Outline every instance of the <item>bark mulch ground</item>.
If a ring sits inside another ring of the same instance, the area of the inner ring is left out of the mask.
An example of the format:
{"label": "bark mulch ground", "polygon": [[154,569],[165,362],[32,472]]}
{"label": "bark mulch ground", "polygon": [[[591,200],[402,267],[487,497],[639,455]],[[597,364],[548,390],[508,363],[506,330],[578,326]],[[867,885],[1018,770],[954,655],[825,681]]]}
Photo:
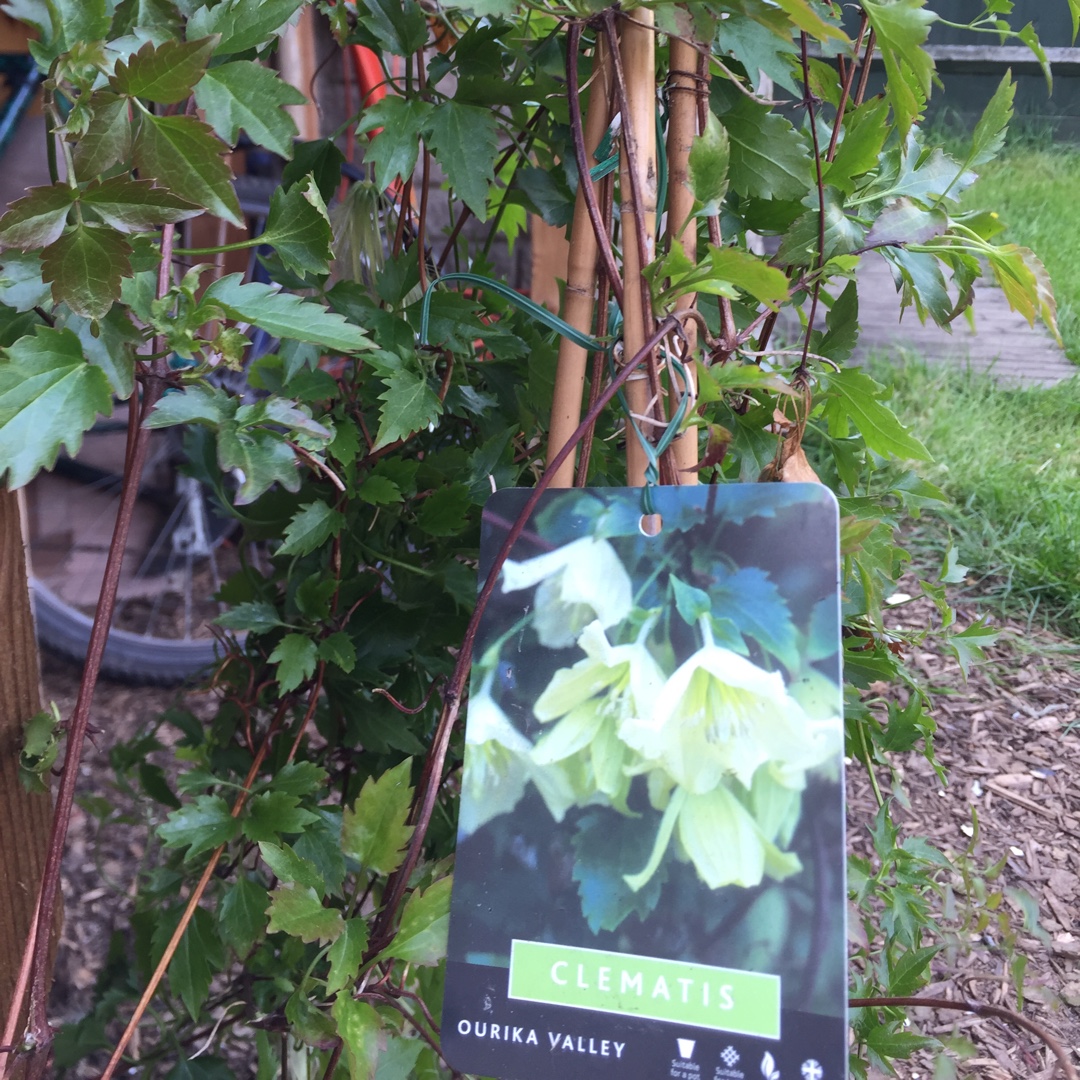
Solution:
{"label": "bark mulch ground", "polygon": [[[950,776],[946,787],[919,753],[902,756],[896,771],[907,797],[894,811],[904,833],[925,837],[951,856],[970,850],[979,869],[1004,861],[999,877],[987,883],[988,896],[1001,891],[1000,905],[981,932],[974,921],[996,901],[965,893],[964,882],[954,877],[943,912],[956,937],[938,956],[924,995],[1018,1007],[1012,972],[1018,955],[1026,958],[1023,1013],[1074,1049],[1080,1042],[1080,646],[1013,621],[998,620],[1002,635],[986,662],[975,666],[966,682],[956,661],[928,647],[909,657],[936,695],[937,755]],[[72,1021],[85,1011],[112,932],[125,928],[132,878],[145,850],[145,831],[133,806],[132,823],[98,830],[93,817],[76,807],[66,858],[64,884],[66,915],[57,968],[53,1017]],[[952,1012],[915,1009],[912,1022],[919,1029],[941,1035],[956,1034],[971,1042],[967,1058],[958,1062],[960,1075],[996,1080],[1049,1080],[1055,1074],[1053,1056],[1034,1036],[1000,1022]],[[104,683],[99,690],[94,722],[101,731],[82,764],[82,794],[116,800],[107,750],[116,740],[129,738],[176,698],[174,692]],[[856,765],[849,770],[850,845],[862,855],[871,855],[866,829],[877,805],[865,773]],[[77,688],[77,669],[46,659],[44,690],[68,714]],[[923,626],[934,616],[932,606],[920,600],[894,608],[894,625]],[[934,1077],[934,1061],[918,1057],[899,1065],[900,1076],[914,1080]],[[1032,896],[1039,919],[1025,922],[1024,894]],[[960,604],[960,623],[976,617],[974,605]],[[880,772],[879,785],[889,793],[893,779]]]}

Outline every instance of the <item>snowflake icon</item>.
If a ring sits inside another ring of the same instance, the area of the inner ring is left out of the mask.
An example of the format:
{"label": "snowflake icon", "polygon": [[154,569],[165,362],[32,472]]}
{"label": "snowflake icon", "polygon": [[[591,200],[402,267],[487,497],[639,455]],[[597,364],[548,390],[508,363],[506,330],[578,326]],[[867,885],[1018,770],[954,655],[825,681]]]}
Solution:
{"label": "snowflake icon", "polygon": [[739,1054],[733,1047],[729,1045],[720,1054],[721,1059],[727,1068],[732,1068],[736,1065],[740,1058]]}
{"label": "snowflake icon", "polygon": [[802,1063],[801,1070],[802,1077],[806,1080],[822,1080],[824,1074],[824,1070],[818,1061],[814,1059],[808,1059]]}

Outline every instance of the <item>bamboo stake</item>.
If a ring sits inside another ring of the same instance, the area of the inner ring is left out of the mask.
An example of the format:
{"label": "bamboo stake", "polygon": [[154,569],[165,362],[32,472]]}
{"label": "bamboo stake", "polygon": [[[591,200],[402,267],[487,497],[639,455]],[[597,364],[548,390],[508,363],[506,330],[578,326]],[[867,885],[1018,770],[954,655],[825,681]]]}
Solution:
{"label": "bamboo stake", "polygon": [[[640,7],[622,21],[619,45],[625,82],[625,109],[622,116],[622,152],[620,160],[621,232],[623,251],[624,350],[627,357],[636,355],[650,336],[652,315],[647,304],[641,270],[654,256],[658,180],[656,156],[655,114],[655,47],[654,14],[649,8]],[[647,414],[654,391],[644,373],[637,373],[627,381],[626,396],[630,412],[639,415]],[[636,436],[627,430],[627,483],[632,486],[644,486],[647,457]],[[664,416],[661,403],[657,401],[657,418]],[[634,197],[635,188],[640,194],[640,207]]]}
{"label": "bamboo stake", "polygon": [[[598,186],[585,173],[580,178],[573,216],[562,319],[587,335],[592,330],[597,279],[598,241],[592,225],[584,188],[588,184],[596,191]],[[588,355],[586,350],[564,338],[560,341],[547,453],[548,468],[580,424],[583,391]],[[585,148],[591,153],[601,141],[610,122],[612,77],[609,51],[602,35],[598,35],[591,92],[584,127]],[[574,460],[571,454],[555,473],[550,486],[560,488],[573,486]]]}
{"label": "bamboo stake", "polygon": [[[668,180],[667,227],[672,245],[679,244],[692,263],[697,262],[697,220],[692,217],[693,197],[688,184],[688,158],[697,130],[697,51],[692,44],[679,38],[671,37],[669,56],[669,80],[670,100],[667,142]],[[696,427],[691,427],[677,437],[672,446],[678,483],[691,486],[699,481],[695,467],[700,459]],[[687,370],[691,403],[696,399],[697,377],[694,356],[696,350],[698,330],[696,321],[688,320],[685,325],[687,342],[685,364]],[[697,294],[687,293],[676,299],[676,310],[689,310],[696,306]]]}

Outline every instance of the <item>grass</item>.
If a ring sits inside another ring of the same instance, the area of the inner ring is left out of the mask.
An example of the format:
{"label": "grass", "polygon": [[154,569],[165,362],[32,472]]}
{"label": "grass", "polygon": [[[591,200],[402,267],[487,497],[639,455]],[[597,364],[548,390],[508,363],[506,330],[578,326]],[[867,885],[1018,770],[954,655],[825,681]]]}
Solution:
{"label": "grass", "polygon": [[1010,143],[998,159],[979,168],[980,178],[963,196],[964,208],[987,208],[997,212],[1007,229],[998,240],[1016,243],[1033,249],[1049,270],[1058,306],[1058,321],[1067,354],[1072,361],[1080,362],[1080,245],[1077,241],[1077,193],[1080,188],[1080,146],[1056,144],[1037,137],[1020,137]]}
{"label": "grass", "polygon": [[972,568],[982,597],[999,602],[1004,609],[1050,624],[1072,637],[1080,637],[1080,376],[1052,388],[999,389],[985,376],[911,363],[891,366],[885,378],[894,384],[893,408],[924,442],[936,460],[919,470],[955,501],[942,515],[958,548],[961,561]]}

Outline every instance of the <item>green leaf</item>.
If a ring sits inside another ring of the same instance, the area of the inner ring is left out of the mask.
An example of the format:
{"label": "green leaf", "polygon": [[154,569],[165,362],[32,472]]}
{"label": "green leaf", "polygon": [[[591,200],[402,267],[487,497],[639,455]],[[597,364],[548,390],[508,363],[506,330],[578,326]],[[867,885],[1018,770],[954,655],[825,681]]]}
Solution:
{"label": "green leaf", "polygon": [[313,795],[319,792],[329,778],[326,770],[310,761],[294,761],[284,766],[276,773],[267,786],[275,792],[284,792],[295,796]]}
{"label": "green leaf", "polygon": [[367,948],[368,936],[367,920],[363,918],[351,918],[344,921],[344,930],[331,947],[328,954],[330,965],[325,991],[328,996],[351,986],[359,971],[364,952]]}
{"label": "green leaf", "polygon": [[341,845],[343,852],[367,870],[383,875],[391,873],[400,865],[413,830],[406,822],[412,801],[413,791],[410,782],[412,759],[407,759],[377,779],[368,777],[352,809],[346,808],[343,815]]}
{"label": "green leaf", "polygon": [[323,501],[319,500],[303,506],[296,512],[285,530],[285,541],[277,550],[278,555],[306,555],[322,545],[333,535],[341,530],[345,524],[345,517]]}
{"label": "green leaf", "polygon": [[94,321],[72,314],[65,321],[66,328],[73,330],[79,338],[84,354],[89,361],[103,370],[109,379],[114,395],[123,399],[130,397],[134,384],[134,352],[136,347],[142,343],[142,337],[122,307],[115,307],[102,319]]}
{"label": "green leaf", "polygon": [[446,956],[452,876],[448,876],[437,881],[422,893],[418,889],[411,893],[404,908],[399,929],[390,943],[380,956],[391,957],[423,966],[437,963]]}
{"label": "green leaf", "polygon": [[342,933],[344,926],[341,914],[337,909],[324,907],[314,888],[295,885],[290,883],[278,887],[270,892],[271,903],[267,911],[269,918],[268,933],[284,932],[307,943],[333,941]]}
{"label": "green leaf", "polygon": [[246,954],[265,929],[268,900],[267,890],[246,873],[241,873],[225,892],[218,911],[220,937],[240,955]]}
{"label": "green leaf", "polygon": [[[852,253],[864,244],[864,228],[845,213],[842,196],[837,189],[828,186],[825,190],[825,223],[823,263],[835,256]],[[815,208],[800,216],[792,225],[784,237],[776,257],[779,261],[807,267],[817,265],[820,236],[820,212]]]}
{"label": "green leaf", "polygon": [[381,188],[388,188],[396,178],[409,179],[415,169],[418,157],[420,136],[430,118],[433,108],[431,104],[418,98],[405,98],[395,95],[388,95],[380,101],[365,108],[357,132],[361,134],[377,128],[383,129],[373,135],[363,157],[374,165],[376,178]]}
{"label": "green leaf", "polygon": [[822,377],[826,390],[824,406],[831,436],[838,438],[847,438],[852,423],[871,450],[881,455],[930,460],[930,455],[922,443],[907,431],[889,408],[880,401],[885,389],[865,373],[857,369],[850,368]]}
{"label": "green leaf", "polygon": [[165,1080],[236,1080],[234,1073],[225,1060],[213,1055],[203,1055],[196,1058],[188,1059],[180,1058],[165,1076]]}
{"label": "green leaf", "polygon": [[210,38],[187,41],[170,40],[158,45],[149,40],[130,58],[118,62],[110,82],[111,87],[119,93],[150,100],[160,104],[175,104],[185,100],[202,76],[213,50],[214,43]]}
{"label": "green leaf", "polygon": [[369,32],[384,50],[395,56],[408,56],[425,46],[428,34],[427,22],[423,11],[414,0],[358,0],[358,15],[365,30]]}
{"label": "green leaf", "polygon": [[305,634],[291,633],[284,637],[268,658],[269,662],[278,664],[277,675],[279,690],[283,693],[288,693],[314,674],[317,660],[317,647],[315,642]]}
{"label": "green leaf", "polygon": [[291,882],[306,888],[312,888],[321,895],[325,890],[326,886],[323,876],[313,862],[296,854],[295,850],[287,844],[277,844],[263,841],[259,843],[261,856],[273,874],[282,882]]}
{"label": "green leaf", "polygon": [[672,588],[678,613],[689,626],[696,627],[702,617],[711,614],[712,604],[708,594],[702,590],[687,584],[672,573],[668,578]]}
{"label": "green leaf", "polygon": [[187,33],[189,37],[202,37],[216,34],[221,36],[214,49],[215,56],[240,53],[259,46],[280,31],[308,0],[224,0],[213,7],[200,6],[188,20]]}
{"label": "green leaf", "polygon": [[987,616],[982,616],[960,633],[950,635],[946,638],[945,647],[957,660],[966,679],[969,675],[971,663],[985,659],[985,649],[993,645],[1000,636],[1000,631],[993,630],[989,625]]}
{"label": "green leaf", "polygon": [[288,83],[275,72],[256,61],[240,60],[219,65],[209,69],[194,88],[195,100],[208,122],[220,138],[230,145],[236,144],[240,130],[244,130],[252,141],[285,158],[292,157],[292,143],[298,132],[294,121],[283,106],[304,104],[307,100],[304,94]]}
{"label": "green leaf", "polygon": [[224,965],[225,957],[213,917],[203,908],[197,907],[190,922],[181,938],[169,967],[169,979],[171,987],[180,997],[193,1020],[198,1020],[203,1006],[207,999],[213,974]]}
{"label": "green leaf", "polygon": [[236,273],[222,278],[210,285],[203,295],[203,300],[219,305],[230,318],[258,325],[272,336],[308,342],[342,353],[358,352],[372,347],[372,343],[359,328],[347,322],[345,318],[312,301],[307,301],[293,294],[280,291],[278,287],[258,282],[243,283],[242,274]]}
{"label": "green leaf", "polygon": [[150,180],[134,180],[125,175],[90,184],[80,195],[80,203],[93,209],[106,223],[123,232],[145,231],[162,224],[178,222],[201,214],[201,208],[178,197],[165,188],[157,187]]}
{"label": "green leaf", "polygon": [[709,594],[712,600],[712,608],[720,619],[731,622],[744,637],[752,638],[790,668],[796,667],[798,663],[796,631],[784,598],[766,572],[758,567],[744,567],[734,571],[718,570],[718,578],[710,588]]}
{"label": "green leaf", "polygon": [[707,114],[705,131],[695,138],[688,157],[688,182],[695,199],[702,204],[702,213],[710,216],[718,214],[728,187],[728,169],[730,161],[730,147],[727,129],[720,123],[710,110]]}
{"label": "green leaf", "polygon": [[1005,74],[991,99],[984,110],[975,128],[966,166],[977,166],[993,159],[1001,149],[1004,143],[1008,126],[1012,118],[1016,84],[1012,81],[1011,68]]}
{"label": "green leaf", "polygon": [[333,893],[339,892],[345,877],[345,863],[341,848],[341,816],[322,809],[319,813],[320,820],[307,829],[293,845],[297,854],[315,864],[326,883],[326,888]]}
{"label": "green leaf", "polygon": [[925,8],[926,0],[863,0],[862,7],[875,33],[886,69],[886,93],[892,105],[896,124],[903,139],[921,113],[931,89],[934,66],[932,58],[923,48],[931,25],[939,16]]}
{"label": "green leaf", "polygon": [[826,332],[816,346],[815,351],[839,363],[846,361],[851,356],[857,342],[859,331],[857,283],[851,280],[833,303],[826,317]]}
{"label": "green leaf", "polygon": [[338,993],[331,1010],[331,1014],[336,1024],[338,1034],[342,1041],[351,1080],[374,1080],[376,1069],[380,1056],[380,1038],[382,1024],[374,1007],[366,1002],[356,1000],[347,992],[343,991]]}
{"label": "green leaf", "polygon": [[221,615],[215,620],[216,624],[226,629],[240,630],[258,634],[267,632],[283,625],[276,609],[273,605],[260,601],[250,601],[235,605]]}
{"label": "green leaf", "polygon": [[166,847],[174,848],[190,847],[184,859],[189,860],[205,851],[213,849],[232,840],[239,834],[240,824],[232,815],[224,799],[220,796],[200,795],[191,803],[171,813],[165,822],[157,830]]}
{"label": "green leaf", "polygon": [[118,162],[126,161],[131,154],[132,142],[132,125],[129,115],[129,100],[125,97],[116,95],[108,91],[95,91],[87,104],[92,115],[87,130],[75,143],[72,151],[76,177],[81,181],[98,177]]}
{"label": "green leaf", "polygon": [[363,501],[373,505],[391,505],[402,502],[403,495],[399,487],[391,480],[384,476],[373,474],[367,477],[357,490],[358,497]]}
{"label": "green leaf", "polygon": [[285,167],[282,174],[282,185],[286,188],[312,174],[325,203],[332,199],[341,181],[341,169],[346,158],[332,140],[297,141],[292,147],[292,159]]}
{"label": "green leaf", "polygon": [[244,834],[252,841],[276,841],[282,833],[297,834],[302,833],[308,825],[317,820],[316,815],[298,806],[300,799],[295,795],[280,791],[260,793],[248,802],[242,824]]}
{"label": "green leaf", "polygon": [[239,205],[231,181],[231,172],[222,155],[227,149],[215,136],[209,126],[193,117],[179,115],[159,116],[143,114],[134,147],[134,162],[143,178],[153,180],[185,199],[238,226],[244,225]]}
{"label": "green leaf", "polygon": [[878,1025],[869,1032],[865,1043],[873,1065],[895,1075],[890,1063],[890,1059],[907,1058],[917,1051],[930,1048],[938,1045],[937,1040],[911,1032],[890,1030],[887,1025]]}
{"label": "green leaf", "polygon": [[7,471],[7,484],[12,490],[26,484],[41,468],[52,468],[63,445],[73,457],[81,447],[83,433],[92,427],[99,414],[110,415],[112,406],[110,387],[105,372],[85,360],[77,336],[69,330],[38,327],[34,335],[21,338],[6,350],[0,365],[0,476]]}
{"label": "green leaf", "polygon": [[498,149],[498,126],[492,110],[447,100],[434,108],[429,119],[428,144],[438,160],[455,192],[472,211],[480,222],[487,219],[487,198],[490,184],[494,181],[494,164]]}
{"label": "green leaf", "polygon": [[802,199],[811,188],[811,161],[806,143],[788,120],[740,96],[740,100],[719,119],[729,134],[731,156],[729,174],[731,187],[740,194],[765,199]]}
{"label": "green leaf", "polygon": [[75,200],[78,192],[66,184],[59,183],[55,185],[31,188],[26,196],[13,203],[8,211],[0,220],[0,245],[4,248],[18,248],[23,250],[44,247],[51,244],[59,238],[65,227],[69,211]]}
{"label": "green leaf", "polygon": [[327,273],[333,253],[331,249],[333,234],[325,205],[313,178],[309,177],[302,183],[297,183],[286,189],[279,187],[273,192],[266,229],[260,240],[273,246],[286,267],[301,275],[309,274],[318,275]]}
{"label": "green leaf", "polygon": [[824,20],[807,0],[775,0],[777,6],[787,14],[791,22],[798,28],[822,42],[832,39],[841,42],[849,42],[847,36],[838,25]]}
{"label": "green leaf", "polygon": [[417,524],[422,531],[432,536],[451,536],[462,532],[467,522],[467,515],[471,504],[470,489],[465,483],[452,483],[438,488],[423,501],[417,514]]}
{"label": "green leaf", "polygon": [[865,239],[866,247],[922,243],[944,233],[948,227],[948,217],[944,211],[923,209],[909,198],[903,196],[885,208],[874,223]]}
{"label": "green leaf", "polygon": [[58,303],[66,303],[73,312],[91,319],[101,318],[107,314],[114,301],[120,298],[122,278],[130,275],[132,248],[124,237],[111,228],[79,222],[42,251],[42,276],[44,281],[51,283],[53,299]]}
{"label": "green leaf", "polygon": [[356,663],[356,647],[348,633],[344,631],[339,631],[323,639],[319,646],[319,658],[334,664],[347,674],[354,670]]}
{"label": "green leaf", "polygon": [[299,489],[301,481],[294,452],[280,432],[264,428],[250,428],[243,430],[233,421],[227,421],[219,428],[217,443],[219,464],[224,471],[240,470],[244,477],[242,485],[233,497],[234,504],[238,506],[250,504],[277,482],[287,490],[294,491]]}
{"label": "green leaf", "polygon": [[386,378],[387,388],[379,397],[385,404],[381,406],[380,424],[374,449],[379,449],[401,439],[406,439],[416,432],[434,422],[442,413],[442,403],[423,375],[403,368]]}
{"label": "green leaf", "polygon": [[843,138],[839,144],[833,161],[825,164],[825,181],[849,195],[855,190],[855,179],[875,169],[889,129],[886,119],[889,105],[885,98],[873,98],[857,108],[847,110],[843,127]]}
{"label": "green leaf", "polygon": [[930,963],[943,947],[942,944],[908,951],[903,954],[890,970],[887,986],[888,996],[905,997],[912,996],[925,985],[929,978],[928,971]]}

